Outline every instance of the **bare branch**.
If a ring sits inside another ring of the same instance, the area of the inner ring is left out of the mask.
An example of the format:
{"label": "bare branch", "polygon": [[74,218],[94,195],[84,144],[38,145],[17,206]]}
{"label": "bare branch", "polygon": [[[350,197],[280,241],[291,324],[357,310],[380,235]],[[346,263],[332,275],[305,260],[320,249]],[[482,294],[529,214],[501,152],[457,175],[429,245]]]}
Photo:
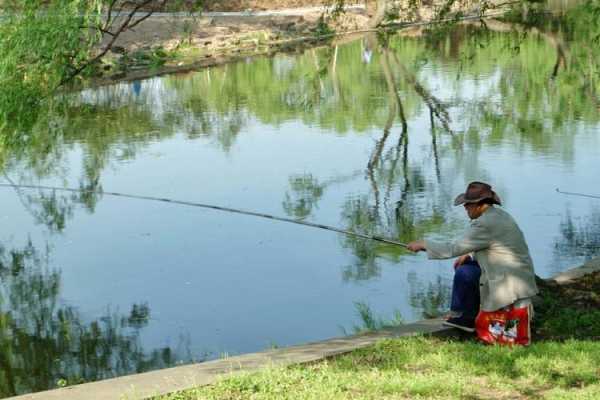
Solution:
{"label": "bare branch", "polygon": [[84,25],[80,26],[80,29],[92,29],[97,30],[104,34],[111,36],[114,36],[114,33],[111,32],[100,26],[87,26]]}
{"label": "bare branch", "polygon": [[163,0],[160,5],[156,7],[157,8],[149,11],[143,16],[129,25],[127,29],[131,29],[133,28],[151,16],[156,10],[156,9],[160,9],[166,5],[167,0]]}
{"label": "bare branch", "polygon": [[109,31],[109,30],[112,26],[113,18],[112,20],[114,6],[115,6],[118,0],[111,0],[107,12],[107,19],[105,22],[103,29],[107,31]]}
{"label": "bare branch", "polygon": [[[91,65],[98,61],[107,54],[121,34],[132,27],[132,21],[136,14],[141,9],[149,5],[156,0],[145,0],[134,7],[128,14],[117,30],[113,34],[111,39],[105,47],[95,56],[78,67],[67,76],[61,80],[61,82],[56,86],[59,87],[69,82]],[[142,18],[142,21],[139,20],[134,23],[138,24],[151,15],[155,11],[153,9],[147,12],[149,13]],[[166,3],[166,0],[161,1],[161,7]],[[129,3],[130,2],[125,2],[122,4]]]}

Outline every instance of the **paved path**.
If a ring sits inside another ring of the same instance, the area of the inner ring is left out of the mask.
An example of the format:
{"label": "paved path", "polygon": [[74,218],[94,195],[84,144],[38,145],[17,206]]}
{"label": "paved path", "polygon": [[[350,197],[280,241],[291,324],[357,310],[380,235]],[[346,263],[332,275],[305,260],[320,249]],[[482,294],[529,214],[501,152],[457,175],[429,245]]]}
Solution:
{"label": "paved path", "polygon": [[[250,10],[238,12],[212,12],[192,13],[192,14],[184,12],[168,13],[154,13],[153,16],[158,17],[187,17],[191,16],[200,17],[258,17],[281,16],[301,16],[310,13],[320,13],[333,10],[333,7],[319,6],[315,7],[308,7],[261,11],[259,10]],[[362,11],[366,10],[365,6],[360,4],[355,5],[347,5],[344,7],[345,11]],[[142,16],[146,13],[137,13],[137,16]],[[124,12],[120,15],[129,15]]]}
{"label": "paved path", "polygon": [[243,372],[252,371],[269,366],[282,366],[310,362],[345,353],[371,345],[382,339],[415,335],[425,333],[450,334],[452,329],[441,326],[441,319],[423,321],[394,328],[366,334],[332,339],[314,343],[232,357],[228,358],[110,379],[59,389],[10,398],[22,400],[79,400],[88,399],[101,400],[142,399],[213,383],[222,378]]}
{"label": "paved path", "polygon": [[[315,7],[307,7],[259,11],[261,10],[249,10],[237,12],[203,12],[199,13],[179,12],[157,12],[152,14],[152,17],[206,17],[210,18],[217,17],[261,17],[284,16],[300,16],[311,13],[321,13],[327,11],[331,11],[335,8],[324,6],[319,6]],[[345,11],[356,12],[361,12],[366,11],[366,7],[362,4],[356,4],[343,6]],[[128,16],[129,12],[114,12],[113,16]],[[145,16],[147,13],[143,12],[139,12],[134,14],[136,18]],[[0,20],[6,17],[1,12],[0,14]]]}

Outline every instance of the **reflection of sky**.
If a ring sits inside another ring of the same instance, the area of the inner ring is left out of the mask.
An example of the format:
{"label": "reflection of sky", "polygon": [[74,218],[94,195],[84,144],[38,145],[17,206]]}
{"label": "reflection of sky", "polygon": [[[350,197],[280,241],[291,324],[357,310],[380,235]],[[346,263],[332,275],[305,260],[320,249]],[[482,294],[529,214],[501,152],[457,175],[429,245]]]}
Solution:
{"label": "reflection of sky", "polygon": [[[378,313],[389,314],[398,307],[407,318],[417,318],[408,304],[409,291],[406,276],[412,270],[389,264],[378,279],[358,284],[344,282],[340,279],[342,268],[352,262],[352,256],[341,248],[336,234],[275,222],[171,205],[105,197],[99,204],[94,214],[78,212],[62,235],[49,238],[53,246],[52,265],[62,268],[64,301],[76,306],[86,315],[102,314],[108,305],[125,313],[134,302],[149,302],[154,322],[145,332],[152,345],[177,345],[180,335],[190,335],[194,351],[249,351],[266,347],[272,342],[282,345],[340,335],[342,326],[348,328],[357,323],[353,302],[367,300]],[[232,151],[226,155],[203,141],[189,141],[179,137],[152,145],[133,162],[124,163],[103,175],[103,187],[107,190],[192,200],[282,215],[282,195],[292,174],[310,171],[323,178],[353,173],[357,163],[366,164],[371,137],[322,135],[298,123],[285,124],[278,131],[256,123],[240,137]],[[332,225],[340,225],[338,206],[349,193],[362,191],[364,183],[361,177],[326,191],[314,219]],[[31,226],[31,220],[11,193],[4,198],[5,232],[22,232],[21,238],[30,233],[37,244],[41,241],[42,228]],[[73,171],[78,171],[78,153],[71,154]],[[330,158],[331,148],[344,147],[338,157]],[[430,271],[431,265],[427,264],[419,267]]]}
{"label": "reflection of sky", "polygon": [[[353,302],[366,301],[378,316],[390,317],[397,308],[408,321],[420,318],[419,311],[410,306],[411,284],[426,287],[440,276],[446,281],[451,281],[451,263],[426,261],[423,255],[403,257],[400,262],[379,259],[380,276],[358,282],[342,280],[342,270],[356,261],[350,249],[341,246],[338,234],[266,220],[158,203],[103,197],[93,214],[78,209],[62,235],[48,235],[43,227],[35,225],[12,191],[7,191],[2,198],[3,242],[22,243],[29,235],[38,247],[49,241],[52,249],[51,265],[62,269],[62,299],[91,318],[99,316],[109,306],[127,312],[133,303],[148,302],[153,320],[143,334],[146,348],[178,344],[182,336],[188,337],[196,357],[206,351],[235,353],[259,350],[272,344],[285,345],[332,337],[359,323]],[[283,215],[282,205],[291,175],[310,174],[321,182],[331,181],[309,220],[344,227],[340,209],[347,200],[370,192],[369,180],[355,171],[364,171],[380,131],[376,129],[361,135],[335,135],[329,130],[295,120],[273,127],[249,118],[227,153],[206,136],[192,141],[182,133],[149,145],[128,161],[112,160],[111,167],[101,173],[104,190],[180,199]],[[570,208],[574,218],[583,218],[590,209],[590,200],[561,197],[553,189],[595,188],[597,162],[600,152],[598,127],[579,127],[573,141],[574,157],[561,158],[559,147],[542,156],[521,143],[508,141],[490,148],[483,143],[478,151],[470,143],[457,151],[446,134],[439,139],[441,178],[437,183],[431,145],[428,111],[424,108],[409,120],[409,169],[423,171],[426,190],[414,205],[416,213],[426,213],[434,195],[450,201],[473,179],[490,180],[526,234],[539,275],[548,276],[582,260],[577,257],[557,258],[553,250],[565,209]],[[109,102],[116,97],[123,104],[134,102],[150,106],[157,121],[161,121],[171,113],[178,113],[176,94],[161,78],[142,82],[138,96],[127,83],[82,94],[89,104]],[[441,69],[424,69],[418,78],[443,100],[449,100],[459,91],[463,102],[487,95],[497,83],[497,73],[458,84]],[[77,146],[65,156],[66,175],[44,181],[51,184],[77,186],[84,152]],[[448,222],[466,223],[462,209],[446,207]],[[279,59],[277,70],[283,75],[290,67],[290,59]],[[401,197],[401,183],[393,185],[392,202]],[[397,143],[400,127],[394,126],[388,144]],[[452,117],[457,120],[460,110],[452,109]]]}

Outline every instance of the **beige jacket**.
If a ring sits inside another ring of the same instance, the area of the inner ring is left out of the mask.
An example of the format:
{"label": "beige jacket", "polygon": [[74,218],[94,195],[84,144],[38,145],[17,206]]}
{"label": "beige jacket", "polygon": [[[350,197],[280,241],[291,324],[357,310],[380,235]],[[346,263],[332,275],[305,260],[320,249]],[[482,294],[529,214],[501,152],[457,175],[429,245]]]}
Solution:
{"label": "beige jacket", "polygon": [[478,218],[472,221],[470,227],[462,237],[452,242],[446,243],[426,240],[426,247],[429,259],[446,259],[472,253],[482,269],[482,274],[480,279],[481,307],[483,311],[493,311],[514,303],[518,300],[534,296],[538,293],[532,260],[523,234],[512,217],[502,209],[495,207],[491,207]]}

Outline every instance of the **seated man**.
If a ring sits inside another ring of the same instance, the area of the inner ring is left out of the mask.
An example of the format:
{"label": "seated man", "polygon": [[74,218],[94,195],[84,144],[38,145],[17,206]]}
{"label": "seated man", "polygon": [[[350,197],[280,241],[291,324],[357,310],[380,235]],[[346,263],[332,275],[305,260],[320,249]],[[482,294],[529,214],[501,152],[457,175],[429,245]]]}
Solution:
{"label": "seated man", "polygon": [[[447,323],[465,330],[476,330],[478,338],[487,343],[513,343],[526,345],[530,343],[530,325],[533,311],[531,298],[538,293],[533,265],[523,233],[510,215],[494,205],[501,205],[500,199],[488,184],[480,182],[471,182],[465,193],[459,195],[455,200],[454,205],[463,205],[472,223],[462,237],[447,242],[425,241],[416,241],[408,244],[408,249],[415,252],[426,251],[430,259],[444,259],[461,256],[455,264],[464,265],[471,257],[481,266],[481,275],[479,279],[480,309],[475,319],[472,318],[473,309],[471,304],[465,303],[464,297],[470,293],[472,303],[476,298],[476,291],[472,290],[472,284],[476,275],[475,270],[466,270],[468,291],[460,289],[461,285],[457,284],[457,301],[463,304],[460,317],[450,318]],[[463,274],[461,266],[457,269],[459,282]]]}

